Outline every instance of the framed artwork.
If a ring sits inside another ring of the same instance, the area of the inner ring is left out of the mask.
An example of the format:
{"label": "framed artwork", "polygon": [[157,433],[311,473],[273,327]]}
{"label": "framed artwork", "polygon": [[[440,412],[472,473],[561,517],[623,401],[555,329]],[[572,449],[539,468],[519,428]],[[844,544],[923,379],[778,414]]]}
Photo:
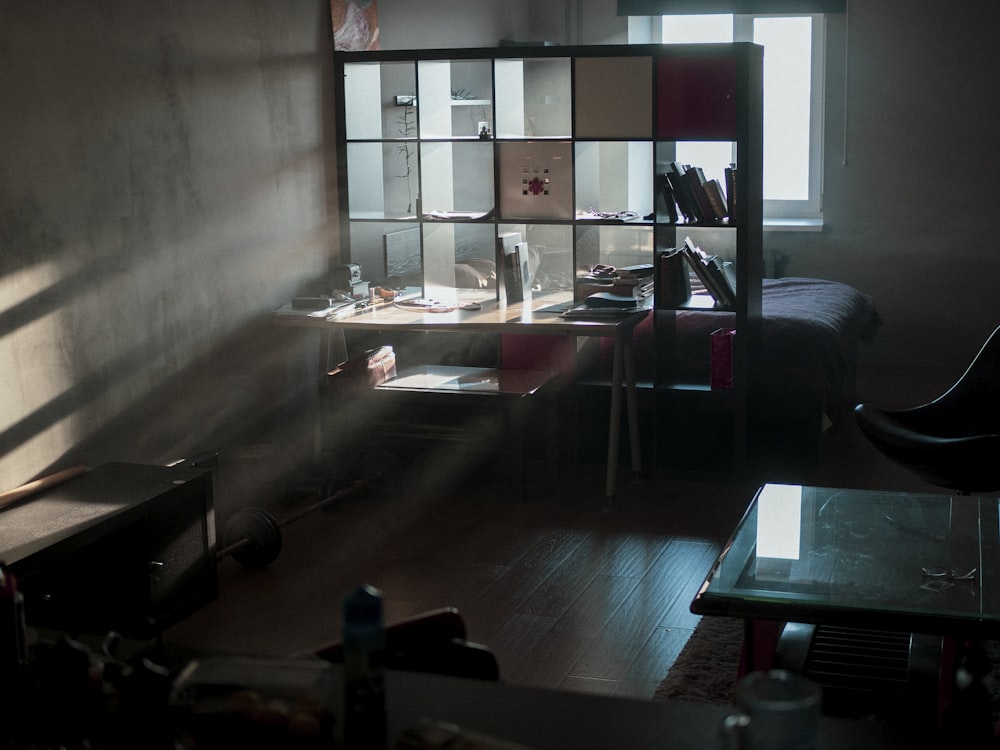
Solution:
{"label": "framed artwork", "polygon": [[376,0],[331,0],[332,21],[334,35],[335,51],[360,51],[380,49],[380,43]]}

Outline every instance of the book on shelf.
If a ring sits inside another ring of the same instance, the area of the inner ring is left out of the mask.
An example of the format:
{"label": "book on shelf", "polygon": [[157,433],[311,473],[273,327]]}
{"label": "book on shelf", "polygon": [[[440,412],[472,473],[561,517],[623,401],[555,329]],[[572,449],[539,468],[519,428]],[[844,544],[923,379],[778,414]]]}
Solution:
{"label": "book on shelf", "polygon": [[715,215],[704,186],[706,179],[703,170],[696,166],[687,165],[683,176],[690,188],[690,193],[693,197],[696,213],[699,221],[707,223],[715,221]]}
{"label": "book on shelf", "polygon": [[687,303],[691,296],[690,267],[680,249],[670,248],[662,251],[658,251],[655,257],[657,267],[654,296],[655,300],[655,306],[660,309],[670,309]]}
{"label": "book on shelf", "polygon": [[708,202],[711,207],[715,220],[720,222],[728,218],[729,214],[726,198],[721,185],[717,179],[712,179],[704,182],[702,186],[706,195]]}
{"label": "book on shelf", "polygon": [[502,278],[502,288],[505,295],[504,299],[506,303],[518,303],[531,298],[531,284],[530,271],[528,265],[529,258],[527,242],[521,242],[521,236],[519,232],[501,234],[497,241],[497,260],[496,267]]}
{"label": "book on shelf", "polygon": [[655,269],[653,264],[638,264],[629,266],[618,267],[615,274],[618,278],[623,280],[630,279],[644,279],[652,277]]}
{"label": "book on shelf", "polygon": [[737,192],[736,188],[737,168],[735,164],[731,163],[724,171],[725,186],[726,190],[727,210],[729,217],[735,218],[737,202]]}
{"label": "book on shelf", "polygon": [[[682,251],[695,273],[715,300],[718,305],[726,307],[734,307],[736,302],[736,292],[735,275],[732,263],[721,260],[717,255],[709,255],[695,245],[690,238],[686,237]],[[730,269],[725,270],[727,262]]]}
{"label": "book on shelf", "polygon": [[688,182],[684,177],[686,170],[683,164],[675,161],[670,164],[665,174],[666,179],[670,187],[678,212],[678,218],[685,223],[693,223],[698,222],[697,207]]}
{"label": "book on shelf", "polygon": [[668,223],[677,223],[679,218],[677,210],[676,199],[667,174],[656,174],[655,183],[655,208],[657,215],[665,216]]}
{"label": "book on shelf", "polygon": [[735,300],[737,286],[736,271],[735,264],[730,261],[721,261],[721,270],[728,283],[728,288],[732,290],[733,295]]}
{"label": "book on shelf", "polygon": [[657,178],[658,184],[658,193],[657,198],[665,204],[665,213],[669,222],[683,221],[685,223],[721,223],[731,215],[727,194],[728,184],[725,190],[718,179],[707,179],[701,167],[674,161],[669,164],[665,173]]}

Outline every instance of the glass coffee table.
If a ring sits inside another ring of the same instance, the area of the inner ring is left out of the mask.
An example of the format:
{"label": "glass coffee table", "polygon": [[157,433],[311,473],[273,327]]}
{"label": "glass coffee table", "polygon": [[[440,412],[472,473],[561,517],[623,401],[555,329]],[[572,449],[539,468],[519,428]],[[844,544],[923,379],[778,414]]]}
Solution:
{"label": "glass coffee table", "polygon": [[1000,634],[1000,519],[997,498],[922,494],[770,484],[761,487],[691,604],[692,613],[746,619],[743,671],[770,667],[780,623],[812,623],[946,636],[997,638]]}

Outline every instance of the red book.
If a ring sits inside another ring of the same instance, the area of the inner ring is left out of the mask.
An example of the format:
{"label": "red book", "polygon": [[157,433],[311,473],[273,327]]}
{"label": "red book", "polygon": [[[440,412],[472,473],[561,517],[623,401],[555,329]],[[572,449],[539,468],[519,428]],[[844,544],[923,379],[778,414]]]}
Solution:
{"label": "red book", "polygon": [[733,388],[733,375],[734,337],[736,333],[735,329],[727,328],[719,328],[711,334],[711,363],[710,384],[712,388]]}

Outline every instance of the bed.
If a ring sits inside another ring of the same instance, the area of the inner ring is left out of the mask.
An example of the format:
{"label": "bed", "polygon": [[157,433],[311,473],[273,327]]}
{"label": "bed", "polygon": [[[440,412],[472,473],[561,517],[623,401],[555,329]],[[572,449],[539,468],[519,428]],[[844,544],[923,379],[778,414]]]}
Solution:
{"label": "bed", "polygon": [[[881,322],[876,306],[870,297],[843,283],[811,278],[763,279],[762,295],[761,343],[753,366],[759,377],[753,398],[763,400],[772,397],[783,402],[784,407],[796,402],[801,409],[819,410],[814,415],[825,428],[849,415],[855,398],[857,351],[858,344],[872,341]],[[718,328],[735,327],[735,313],[678,311],[672,325],[661,320],[656,324],[660,347],[653,347],[654,325],[652,315],[635,330],[634,343],[638,380],[653,381],[654,357],[657,349],[675,352],[673,356],[663,358],[663,368],[670,379],[706,382],[710,366],[710,334]],[[610,347],[602,347],[599,365],[603,374],[610,372]]]}

